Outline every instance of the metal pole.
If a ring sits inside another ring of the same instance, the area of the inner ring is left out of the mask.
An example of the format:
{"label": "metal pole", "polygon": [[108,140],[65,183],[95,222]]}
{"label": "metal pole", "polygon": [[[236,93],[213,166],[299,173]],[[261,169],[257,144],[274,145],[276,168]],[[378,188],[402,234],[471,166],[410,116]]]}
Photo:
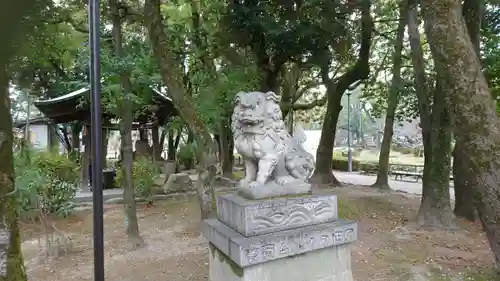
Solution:
{"label": "metal pole", "polygon": [[348,172],[352,172],[352,160],[351,141],[351,136],[350,115],[351,108],[350,99],[351,93],[349,92],[347,93],[348,101],[348,106],[347,110],[348,118],[348,123],[347,128],[348,126],[348,133],[347,131],[348,137]]}
{"label": "metal pole", "polygon": [[90,89],[91,111],[91,137],[92,169],[93,213],[93,236],[94,258],[94,281],[105,281],[104,268],[103,208],[103,190],[102,159],[102,126],[101,121],[100,72],[100,9],[99,0],[89,0],[89,28],[90,62]]}

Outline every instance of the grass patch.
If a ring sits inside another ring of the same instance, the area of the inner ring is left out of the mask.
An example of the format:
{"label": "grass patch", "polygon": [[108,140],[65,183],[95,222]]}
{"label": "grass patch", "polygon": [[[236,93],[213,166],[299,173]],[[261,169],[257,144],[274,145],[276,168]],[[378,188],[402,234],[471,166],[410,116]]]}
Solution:
{"label": "grass patch", "polygon": [[357,220],[361,218],[361,213],[358,207],[358,203],[352,200],[338,200],[338,212],[339,218],[347,219],[352,220]]}
{"label": "grass patch", "polygon": [[413,280],[413,274],[410,269],[410,267],[405,265],[399,264],[400,265],[395,265],[391,266],[390,270],[390,274],[394,281],[406,281]]}
{"label": "grass patch", "polygon": [[338,196],[337,198],[338,202],[338,207],[339,217],[352,220],[358,220],[367,214],[379,214],[385,216],[392,212],[395,213],[401,211],[394,204],[387,200],[383,197],[364,197],[355,199]]}
{"label": "grass patch", "polygon": [[494,269],[483,269],[483,270],[476,271],[478,270],[472,271],[470,271],[466,273],[463,280],[466,281],[487,281],[500,280],[500,273],[498,272]]}
{"label": "grass patch", "polygon": [[241,171],[237,171],[233,172],[233,180],[239,180],[243,179],[245,175],[245,171],[243,170],[239,170]]}
{"label": "grass patch", "polygon": [[433,281],[452,281],[452,278],[444,273],[438,268],[435,266],[431,266],[429,269],[430,277],[431,275],[430,280]]}
{"label": "grass patch", "polygon": [[380,196],[378,197],[365,197],[357,199],[356,200],[361,207],[363,208],[364,212],[379,213],[386,215],[387,215],[391,212],[400,212],[400,208],[399,210],[396,205],[395,205],[387,199],[388,198],[384,196]]}

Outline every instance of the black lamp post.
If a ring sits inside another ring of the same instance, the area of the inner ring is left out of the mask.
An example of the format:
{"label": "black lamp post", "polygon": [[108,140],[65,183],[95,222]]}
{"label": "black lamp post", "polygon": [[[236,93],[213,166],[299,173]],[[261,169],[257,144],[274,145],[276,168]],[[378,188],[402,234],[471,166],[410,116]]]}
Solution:
{"label": "black lamp post", "polygon": [[100,75],[100,9],[99,0],[89,0],[89,36],[90,58],[90,89],[91,111],[91,137],[92,168],[93,198],[93,237],[94,259],[94,281],[104,281],[104,265],[103,212],[103,193],[102,156],[102,131],[101,116]]}

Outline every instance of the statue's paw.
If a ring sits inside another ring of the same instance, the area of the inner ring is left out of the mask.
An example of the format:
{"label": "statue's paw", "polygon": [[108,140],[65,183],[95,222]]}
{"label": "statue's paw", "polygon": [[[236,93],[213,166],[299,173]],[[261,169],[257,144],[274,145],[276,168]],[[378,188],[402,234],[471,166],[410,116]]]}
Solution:
{"label": "statue's paw", "polygon": [[285,185],[295,181],[297,180],[294,177],[290,176],[283,176],[285,177],[280,177],[276,179],[276,183],[280,185]]}
{"label": "statue's paw", "polygon": [[250,183],[244,179],[243,179],[239,181],[238,186],[241,187],[245,188],[249,187],[249,185]]}
{"label": "statue's paw", "polygon": [[286,179],[282,178],[278,178],[277,180],[276,178],[276,183],[280,185],[282,185],[286,184],[287,180],[286,182]]}
{"label": "statue's paw", "polygon": [[255,182],[251,182],[249,185],[250,188],[255,188],[262,185],[263,184],[257,181],[253,181]]}

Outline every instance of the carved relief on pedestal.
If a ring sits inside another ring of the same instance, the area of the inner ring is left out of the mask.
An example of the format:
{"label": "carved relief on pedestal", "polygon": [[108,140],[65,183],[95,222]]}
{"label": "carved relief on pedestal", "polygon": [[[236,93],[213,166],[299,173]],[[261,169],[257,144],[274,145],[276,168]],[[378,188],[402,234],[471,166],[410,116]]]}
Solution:
{"label": "carved relief on pedestal", "polygon": [[246,251],[245,249],[247,259],[249,264],[255,264],[269,260],[292,255],[293,254],[298,254],[314,250],[352,242],[357,239],[355,230],[351,225],[347,229],[341,226],[331,227],[333,228],[315,231],[303,232],[293,235],[285,235],[275,236],[271,239],[262,241],[258,244],[251,244]]}
{"label": "carved relief on pedestal", "polygon": [[325,222],[336,216],[336,208],[337,208],[335,200],[331,200],[313,201],[309,202],[305,199],[306,202],[286,203],[280,206],[267,206],[263,204],[248,209],[246,220],[248,220],[252,226],[252,228],[257,230],[261,229],[276,228],[287,225],[288,226],[312,224],[319,222]]}

